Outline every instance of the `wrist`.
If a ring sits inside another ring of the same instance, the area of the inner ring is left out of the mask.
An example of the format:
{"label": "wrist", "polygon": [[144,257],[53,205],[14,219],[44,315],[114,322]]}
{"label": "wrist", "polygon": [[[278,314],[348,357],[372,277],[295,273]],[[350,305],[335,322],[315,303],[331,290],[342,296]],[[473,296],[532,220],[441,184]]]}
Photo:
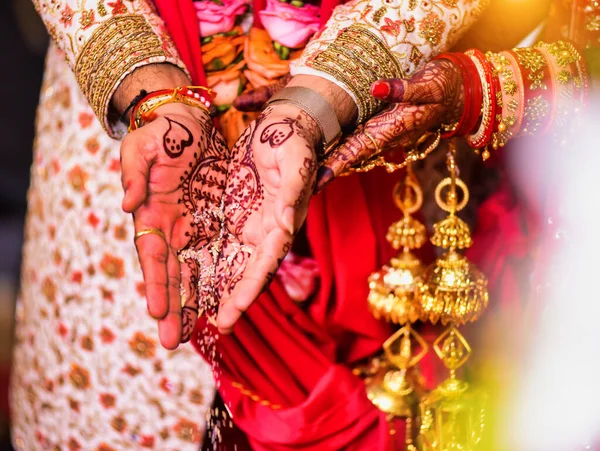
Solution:
{"label": "wrist", "polygon": [[142,90],[149,92],[189,85],[192,83],[189,78],[180,68],[168,63],[161,63],[157,64],[151,64],[140,67],[123,79],[112,98],[111,103],[112,107],[120,116],[130,104],[135,97],[139,95]]}
{"label": "wrist", "polygon": [[316,152],[321,149],[323,141],[322,131],[316,121],[301,108],[291,104],[281,103],[270,105],[262,114],[268,114],[267,123],[272,124],[281,121],[292,119],[297,127],[299,135],[305,139],[311,148]]}
{"label": "wrist", "polygon": [[291,79],[287,86],[290,87],[296,86],[301,87],[306,87],[320,94],[329,104],[333,109],[339,123],[342,128],[354,123],[357,116],[358,110],[356,104],[350,95],[343,89],[338,86],[334,83],[324,78],[312,75],[297,75]]}
{"label": "wrist", "polygon": [[154,110],[154,114],[158,117],[162,117],[170,115],[182,115],[190,117],[201,122],[211,119],[210,115],[205,109],[182,103],[175,102],[162,105],[158,107]]}

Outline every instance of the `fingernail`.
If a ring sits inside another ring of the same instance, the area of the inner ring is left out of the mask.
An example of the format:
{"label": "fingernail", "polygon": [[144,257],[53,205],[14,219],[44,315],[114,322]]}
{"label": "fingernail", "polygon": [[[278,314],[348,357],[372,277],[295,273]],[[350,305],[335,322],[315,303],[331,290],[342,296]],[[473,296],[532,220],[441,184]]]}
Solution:
{"label": "fingernail", "polygon": [[313,194],[318,194],[335,176],[335,175],[332,169],[323,165],[318,171],[317,176],[317,182]]}
{"label": "fingernail", "polygon": [[294,235],[294,221],[295,211],[293,207],[287,207],[285,208],[282,219],[282,222],[284,226],[289,232],[292,235]]}
{"label": "fingernail", "polygon": [[387,82],[383,81],[376,81],[378,82],[374,82],[371,86],[371,92],[372,96],[377,98],[384,99],[389,95],[391,90],[390,86]]}

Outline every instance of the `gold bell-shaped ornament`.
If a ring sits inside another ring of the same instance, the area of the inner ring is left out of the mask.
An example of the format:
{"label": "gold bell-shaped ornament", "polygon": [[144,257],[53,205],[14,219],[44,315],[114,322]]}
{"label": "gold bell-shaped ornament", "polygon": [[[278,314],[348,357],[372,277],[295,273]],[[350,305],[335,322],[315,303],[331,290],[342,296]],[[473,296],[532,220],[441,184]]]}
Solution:
{"label": "gold bell-shaped ornament", "polygon": [[[471,247],[472,241],[468,225],[455,214],[465,207],[469,199],[469,191],[464,182],[459,178],[454,156],[455,148],[451,141],[448,156],[450,176],[441,181],[436,188],[435,197],[438,206],[448,213],[447,217],[434,225],[434,233],[430,241],[435,245],[448,250],[423,271],[420,284],[416,294],[416,303],[421,319],[435,324],[439,321],[445,325],[449,323],[460,325],[477,320],[488,305],[487,278],[464,256],[456,251]],[[459,201],[459,190],[463,193]]]}
{"label": "gold bell-shaped ornament", "polygon": [[411,323],[419,319],[419,313],[414,304],[414,294],[419,282],[423,267],[422,262],[410,251],[419,248],[425,243],[427,238],[425,226],[412,216],[421,206],[423,202],[423,193],[418,181],[409,165],[405,177],[395,186],[393,194],[396,206],[402,211],[403,215],[401,219],[390,226],[386,238],[393,248],[401,251],[389,263],[370,275],[368,303],[371,311],[377,319],[383,318],[392,323],[401,324]]}

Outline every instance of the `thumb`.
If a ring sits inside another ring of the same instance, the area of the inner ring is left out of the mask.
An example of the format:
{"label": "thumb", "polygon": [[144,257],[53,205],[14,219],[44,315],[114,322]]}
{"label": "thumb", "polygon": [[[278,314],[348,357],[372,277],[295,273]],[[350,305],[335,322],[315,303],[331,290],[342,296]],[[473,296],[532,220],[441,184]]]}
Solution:
{"label": "thumb", "polygon": [[146,158],[146,153],[140,151],[140,147],[147,144],[142,144],[137,136],[130,134],[123,141],[121,147],[121,176],[122,184],[125,194],[122,203],[122,208],[125,212],[130,213],[136,210],[145,202],[147,195],[147,187],[151,162]]}
{"label": "thumb", "polygon": [[398,103],[412,103],[416,104],[437,103],[441,100],[436,96],[437,90],[430,86],[434,81],[420,77],[414,76],[407,80],[396,78],[378,80],[372,84],[370,90],[373,97],[387,102]]}

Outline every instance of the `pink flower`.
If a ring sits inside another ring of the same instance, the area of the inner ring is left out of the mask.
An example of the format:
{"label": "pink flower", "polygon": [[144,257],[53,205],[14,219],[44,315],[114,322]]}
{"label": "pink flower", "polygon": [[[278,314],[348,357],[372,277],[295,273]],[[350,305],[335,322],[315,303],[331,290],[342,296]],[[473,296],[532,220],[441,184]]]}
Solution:
{"label": "pink flower", "polygon": [[300,48],[304,46],[312,35],[319,29],[320,21],[318,16],[319,12],[319,8],[315,6],[307,4],[301,7],[296,6],[276,0],[267,0],[267,5],[265,10],[259,12],[262,23],[264,27],[274,41],[288,48]]}
{"label": "pink flower", "polygon": [[235,25],[236,17],[244,13],[249,0],[224,0],[220,1],[208,0],[194,2],[200,30],[201,37],[205,37],[220,33],[225,33],[231,31]]}
{"label": "pink flower", "polygon": [[299,256],[289,252],[281,264],[277,273],[288,295],[296,302],[304,302],[315,293],[318,287],[319,279],[319,270],[317,262],[311,258]]}

